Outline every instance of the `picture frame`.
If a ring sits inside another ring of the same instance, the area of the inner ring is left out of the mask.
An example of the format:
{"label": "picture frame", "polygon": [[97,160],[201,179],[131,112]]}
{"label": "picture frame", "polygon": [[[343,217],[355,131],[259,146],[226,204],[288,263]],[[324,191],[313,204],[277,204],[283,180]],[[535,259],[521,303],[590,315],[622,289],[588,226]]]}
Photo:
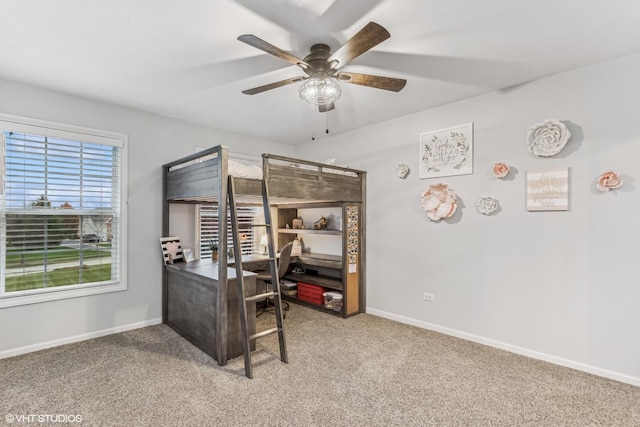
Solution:
{"label": "picture frame", "polygon": [[561,167],[559,168],[527,171],[526,184],[526,205],[527,211],[567,211],[569,208],[569,167]]}
{"label": "picture frame", "polygon": [[473,122],[465,124],[434,131],[426,132],[420,134],[420,142],[419,175],[420,179],[425,179],[438,177],[473,174]]}
{"label": "picture frame", "polygon": [[184,257],[182,248],[180,242],[180,238],[176,236],[169,237],[164,237],[160,238],[160,242],[162,253],[164,265],[184,262]]}
{"label": "picture frame", "polygon": [[184,259],[186,263],[189,263],[195,261],[195,257],[191,249],[189,248],[184,248],[183,251]]}

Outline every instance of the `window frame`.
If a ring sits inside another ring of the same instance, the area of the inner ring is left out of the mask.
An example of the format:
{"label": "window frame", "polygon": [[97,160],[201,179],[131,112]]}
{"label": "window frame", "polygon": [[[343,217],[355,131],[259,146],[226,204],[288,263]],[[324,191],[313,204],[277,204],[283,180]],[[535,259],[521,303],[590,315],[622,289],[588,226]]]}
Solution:
{"label": "window frame", "polygon": [[[114,146],[119,148],[120,163],[119,190],[119,230],[118,275],[116,283],[110,284],[88,283],[13,292],[0,294],[0,308],[24,305],[113,292],[123,291],[128,288],[127,279],[127,169],[128,163],[127,156],[128,136],[125,134],[48,121],[0,113],[0,134],[7,132],[25,133],[92,143]],[[0,279],[4,284],[6,265],[6,230],[0,230],[0,235],[5,236],[0,242]],[[4,206],[5,189],[4,172],[5,157],[3,141],[0,151],[0,163],[3,167],[0,176],[0,205]]]}

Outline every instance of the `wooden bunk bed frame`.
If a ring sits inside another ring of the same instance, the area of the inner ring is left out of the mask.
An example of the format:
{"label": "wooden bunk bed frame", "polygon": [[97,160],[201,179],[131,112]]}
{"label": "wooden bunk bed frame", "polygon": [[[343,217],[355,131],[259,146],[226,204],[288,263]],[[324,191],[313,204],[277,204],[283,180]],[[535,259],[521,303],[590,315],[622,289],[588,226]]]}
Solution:
{"label": "wooden bunk bed frame", "polygon": [[[365,184],[366,172],[338,166],[269,154],[262,154],[263,179],[267,182],[271,205],[312,205],[335,202],[350,202],[359,203],[363,213],[360,217],[361,236],[360,257],[365,260]],[[219,145],[163,165],[163,237],[170,234],[169,206],[173,203],[216,204],[220,212],[227,212],[228,206],[229,151],[225,145]],[[228,222],[226,215],[219,215],[218,228],[220,258],[218,262],[215,302],[215,348],[212,355],[221,366],[227,364],[228,312],[228,285],[230,280],[235,280],[235,269],[229,268],[226,255],[228,246],[234,244],[227,239]],[[262,205],[261,179],[235,177],[236,200],[238,204],[253,205]],[[168,292],[167,265],[163,271],[162,303],[163,321],[180,333],[168,320]],[[360,305],[365,306],[364,261],[359,272],[362,290],[359,295]]]}

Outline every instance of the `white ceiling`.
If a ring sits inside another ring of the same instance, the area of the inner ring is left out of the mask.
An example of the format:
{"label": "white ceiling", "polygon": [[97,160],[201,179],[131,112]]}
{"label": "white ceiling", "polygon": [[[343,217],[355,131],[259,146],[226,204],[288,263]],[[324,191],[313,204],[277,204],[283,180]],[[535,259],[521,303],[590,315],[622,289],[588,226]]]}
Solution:
{"label": "white ceiling", "polygon": [[303,59],[312,44],[320,42],[331,45],[332,53],[368,22],[375,21],[390,31],[392,37],[356,59],[341,70],[403,78],[409,83],[398,93],[343,83],[343,95],[327,118],[331,134],[371,124],[611,58],[640,51],[640,0],[237,0],[0,0],[0,78],[135,108],[235,132],[295,144],[324,136],[327,117],[298,98],[298,83],[251,96],[240,91],[305,74],[297,67],[236,40],[240,34],[253,34]]}

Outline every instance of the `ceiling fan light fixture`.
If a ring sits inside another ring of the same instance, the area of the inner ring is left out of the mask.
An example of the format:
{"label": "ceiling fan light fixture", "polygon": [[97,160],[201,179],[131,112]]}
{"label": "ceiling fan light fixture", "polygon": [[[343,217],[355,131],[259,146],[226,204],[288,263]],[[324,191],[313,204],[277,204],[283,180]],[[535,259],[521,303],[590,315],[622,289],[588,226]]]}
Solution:
{"label": "ceiling fan light fixture", "polygon": [[328,76],[316,76],[308,79],[303,83],[299,89],[300,98],[310,104],[317,105],[328,105],[339,99],[341,95],[341,88],[336,79]]}

